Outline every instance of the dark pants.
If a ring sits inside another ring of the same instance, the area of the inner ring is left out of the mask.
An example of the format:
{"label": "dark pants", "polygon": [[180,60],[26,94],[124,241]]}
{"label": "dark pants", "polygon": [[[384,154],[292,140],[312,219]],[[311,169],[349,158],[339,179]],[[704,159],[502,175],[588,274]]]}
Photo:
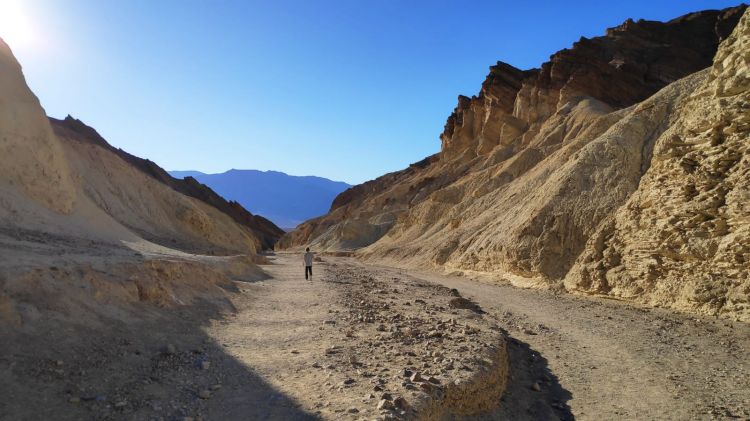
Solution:
{"label": "dark pants", "polygon": [[308,277],[308,272],[309,274],[310,280],[312,277],[312,266],[306,266],[305,269],[305,278],[307,281]]}

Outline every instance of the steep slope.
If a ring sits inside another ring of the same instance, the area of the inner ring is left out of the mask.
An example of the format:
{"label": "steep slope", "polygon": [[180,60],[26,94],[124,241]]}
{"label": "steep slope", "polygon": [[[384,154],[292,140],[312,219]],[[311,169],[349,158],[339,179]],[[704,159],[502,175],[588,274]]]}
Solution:
{"label": "steep slope", "polygon": [[236,201],[253,212],[263,214],[277,225],[286,228],[293,228],[304,221],[327,213],[334,198],[339,194],[351,186],[345,183],[312,176],[291,176],[281,172],[273,171],[241,170],[232,170],[217,174],[207,174],[195,171],[170,171],[171,175],[177,178],[191,177],[213,189],[224,197]]}
{"label": "steep slope", "polygon": [[194,252],[229,253],[254,253],[264,245],[269,248],[282,231],[267,220],[253,216],[236,203],[229,203],[204,186],[174,179],[152,163],[113,149],[90,128],[70,118],[63,121],[52,120],[54,130],[38,101],[26,84],[20,67],[6,44],[0,42],[0,106],[0,128],[2,143],[0,158],[0,233],[16,240],[27,237],[55,235],[102,241],[115,245],[152,242],[149,248],[158,249],[158,245]]}
{"label": "steep slope", "polygon": [[178,192],[201,201],[231,217],[234,221],[249,228],[260,239],[262,248],[268,249],[272,248],[274,244],[283,233],[281,229],[262,216],[252,214],[236,201],[228,201],[210,188],[191,177],[180,179],[175,178],[152,161],[134,156],[121,149],[114,148],[94,129],[80,121],[69,116],[62,120],[49,118],[53,128],[58,137],[72,144],[86,145],[85,144],[98,146],[113,154],[120,158],[135,169]]}
{"label": "steep slope", "polygon": [[706,313],[727,313],[750,321],[750,13],[746,13],[732,35],[722,43],[709,74],[687,99],[676,122],[669,127],[656,143],[651,165],[626,203],[604,221],[591,238],[573,270],[565,277],[568,289],[590,293],[605,294],[652,304],[699,310]]}
{"label": "steep slope", "polygon": [[600,37],[578,41],[571,49],[558,52],[539,69],[522,71],[503,63],[493,66],[477,97],[459,97],[459,104],[446,123],[440,154],[400,172],[390,174],[340,194],[328,215],[308,222],[280,240],[281,248],[307,244],[326,250],[359,249],[359,255],[400,265],[495,272],[507,278],[525,279],[545,284],[562,282],[600,225],[629,199],[652,164],[652,151],[689,105],[688,96],[702,85],[708,74],[698,71],[710,66],[720,42],[728,37],[746,8],[742,6],[724,10],[693,13],[665,23],[629,20]]}
{"label": "steep slope", "polygon": [[[74,206],[76,193],[73,179],[63,156],[60,145],[46,121],[43,109],[35,95],[27,88],[20,66],[5,43],[0,40],[0,120],[0,126],[3,132],[0,138],[0,158],[3,162],[0,166],[0,186],[5,192],[9,189],[18,189],[42,205],[52,210],[68,214]],[[0,202],[0,210],[7,210],[10,204]]]}

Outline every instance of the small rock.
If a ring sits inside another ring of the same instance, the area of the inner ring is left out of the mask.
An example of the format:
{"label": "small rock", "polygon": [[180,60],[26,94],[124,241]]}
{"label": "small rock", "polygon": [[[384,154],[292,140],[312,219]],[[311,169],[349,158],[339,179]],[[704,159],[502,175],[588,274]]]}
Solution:
{"label": "small rock", "polygon": [[210,366],[212,364],[208,361],[201,361],[200,366],[200,367],[202,370],[206,370],[210,369]]}
{"label": "small rock", "polygon": [[380,410],[388,410],[393,409],[393,405],[389,400],[381,399],[377,405],[377,409]]}
{"label": "small rock", "polygon": [[391,401],[393,399],[391,394],[387,392],[386,392],[381,395],[381,399]]}
{"label": "small rock", "polygon": [[203,389],[198,392],[198,396],[202,399],[208,399],[211,397],[211,393],[210,391],[206,389]]}
{"label": "small rock", "polygon": [[78,397],[73,397],[69,398],[68,402],[73,403],[78,403],[80,402],[80,398]]}
{"label": "small rock", "polygon": [[342,382],[342,385],[350,385],[355,383],[355,380],[350,378],[346,379]]}
{"label": "small rock", "polygon": [[176,347],[172,344],[171,343],[166,345],[163,352],[167,355],[174,355],[177,351],[176,352]]}
{"label": "small rock", "polygon": [[222,385],[220,384],[215,384],[210,387],[211,392],[212,391],[215,391],[221,389],[222,387]]}
{"label": "small rock", "polygon": [[424,380],[419,372],[415,372],[408,378],[413,382],[420,382]]}
{"label": "small rock", "polygon": [[541,387],[539,383],[537,382],[535,382],[531,387],[532,390],[539,392],[541,391]]}
{"label": "small rock", "polygon": [[355,407],[351,407],[346,411],[349,413],[355,414],[353,413],[359,413],[359,409]]}
{"label": "small rock", "polygon": [[406,400],[402,397],[397,397],[393,402],[394,406],[401,409],[406,409],[408,404],[407,404]]}

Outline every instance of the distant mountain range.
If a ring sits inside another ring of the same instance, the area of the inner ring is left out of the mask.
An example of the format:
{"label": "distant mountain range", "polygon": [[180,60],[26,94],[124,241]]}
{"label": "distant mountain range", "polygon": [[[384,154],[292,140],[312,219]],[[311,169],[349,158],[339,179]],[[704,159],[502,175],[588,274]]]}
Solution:
{"label": "distant mountain range", "polygon": [[233,169],[223,173],[208,174],[197,171],[170,171],[171,176],[178,178],[192,177],[201,183],[205,184],[227,199],[236,201],[252,212],[261,214],[282,228],[290,229],[311,218],[327,213],[333,200],[337,195],[350,187],[347,183],[314,176],[294,176],[275,171],[241,170]]}

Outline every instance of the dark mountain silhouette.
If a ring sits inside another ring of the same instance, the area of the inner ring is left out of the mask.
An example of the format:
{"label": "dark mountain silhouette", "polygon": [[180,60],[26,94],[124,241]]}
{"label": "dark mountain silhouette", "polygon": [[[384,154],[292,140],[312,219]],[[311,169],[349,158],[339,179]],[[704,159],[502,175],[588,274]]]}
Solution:
{"label": "dark mountain silhouette", "polygon": [[301,222],[328,212],[335,197],[340,193],[351,187],[349,184],[314,176],[294,176],[275,171],[241,170],[232,169],[226,172],[217,174],[207,174],[196,171],[170,171],[171,175],[177,178],[191,177],[206,185],[227,199],[236,201],[254,213],[260,213],[282,228],[293,228]]}

